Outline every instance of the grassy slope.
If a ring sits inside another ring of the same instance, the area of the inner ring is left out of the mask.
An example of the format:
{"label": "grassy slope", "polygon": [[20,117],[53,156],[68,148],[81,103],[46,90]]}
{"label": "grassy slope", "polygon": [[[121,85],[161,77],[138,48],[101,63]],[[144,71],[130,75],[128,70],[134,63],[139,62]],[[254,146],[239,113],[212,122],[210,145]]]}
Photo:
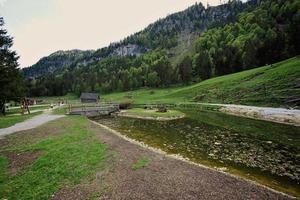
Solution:
{"label": "grassy slope", "polygon": [[[82,117],[66,117],[63,119],[54,121],[46,124],[36,129],[34,133],[28,132],[17,135],[11,135],[8,139],[13,146],[4,147],[0,145],[0,199],[49,199],[51,195],[63,187],[78,185],[85,178],[92,180],[95,176],[96,170],[103,167],[104,157],[107,151],[105,145],[100,143],[96,137],[95,133],[91,131],[87,128],[87,120]],[[11,151],[16,153],[21,152],[30,152],[41,151],[43,154],[30,165],[25,168],[14,176],[6,173],[7,159],[1,152],[6,152]],[[49,135],[44,135],[48,132],[52,133]]]}
{"label": "grassy slope", "polygon": [[202,96],[202,100],[199,102],[222,103],[230,103],[250,105],[273,106],[277,106],[286,105],[286,100],[300,96],[299,78],[300,76],[300,57],[296,57],[275,64],[258,68],[237,73],[214,78],[189,86],[176,88],[158,89],[142,89],[129,92],[121,92],[104,95],[104,99],[107,101],[115,101],[122,100],[125,96],[132,95],[133,97],[134,103],[177,103],[194,101],[194,97],[198,96]]}
{"label": "grassy slope", "polygon": [[63,96],[59,96],[47,97],[48,96],[42,97],[31,97],[34,99],[39,100],[43,100],[43,103],[57,103],[59,101],[71,101],[71,102],[75,100],[75,101],[79,99],[76,95],[70,93],[68,94]]}

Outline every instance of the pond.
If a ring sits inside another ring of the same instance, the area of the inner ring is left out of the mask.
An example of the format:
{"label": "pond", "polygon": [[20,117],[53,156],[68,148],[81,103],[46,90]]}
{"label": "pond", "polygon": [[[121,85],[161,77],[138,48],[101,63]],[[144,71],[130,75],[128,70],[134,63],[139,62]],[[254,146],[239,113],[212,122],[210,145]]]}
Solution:
{"label": "pond", "polygon": [[186,118],[172,121],[159,121],[114,117],[94,119],[102,124],[114,129],[127,136],[138,141],[142,141],[150,146],[161,149],[170,154],[178,154],[194,162],[219,169],[257,182],[275,189],[292,195],[299,196],[300,192],[300,127],[238,117],[217,112],[197,110],[198,109],[180,109],[186,114]]}

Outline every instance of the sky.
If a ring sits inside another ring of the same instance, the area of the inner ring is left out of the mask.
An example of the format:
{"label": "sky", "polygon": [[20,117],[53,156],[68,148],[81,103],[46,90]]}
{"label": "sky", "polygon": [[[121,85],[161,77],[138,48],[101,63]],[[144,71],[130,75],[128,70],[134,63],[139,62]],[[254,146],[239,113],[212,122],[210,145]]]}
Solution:
{"label": "sky", "polygon": [[117,42],[134,33],[141,30],[151,23],[172,13],[183,10],[197,2],[201,2],[206,6],[208,2],[211,5],[216,5],[220,3],[220,0],[0,0],[0,16],[4,16],[5,27],[10,35],[14,37],[14,43],[13,48],[20,57],[19,62],[21,68],[31,66],[41,58],[59,50],[82,49],[80,50],[97,49],[106,46],[113,42]]}

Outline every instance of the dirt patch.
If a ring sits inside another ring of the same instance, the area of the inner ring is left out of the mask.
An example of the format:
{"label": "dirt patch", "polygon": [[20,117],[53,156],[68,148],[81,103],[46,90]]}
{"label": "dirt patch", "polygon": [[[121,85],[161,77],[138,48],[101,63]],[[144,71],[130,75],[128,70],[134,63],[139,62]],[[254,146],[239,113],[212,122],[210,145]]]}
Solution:
{"label": "dirt patch", "polygon": [[81,188],[65,188],[56,193],[51,196],[50,200],[83,200],[87,199],[87,198],[89,195],[89,193]]}
{"label": "dirt patch", "polygon": [[42,151],[37,151],[33,152],[22,152],[18,153],[14,152],[7,152],[2,154],[7,157],[9,162],[8,165],[8,170],[9,174],[14,175],[16,174],[24,168],[29,165],[33,163],[38,157],[42,155]]}
{"label": "dirt patch", "polygon": [[[96,199],[176,199],[231,199],[235,200],[246,199],[292,199],[292,198],[276,192],[267,188],[252,183],[214,170],[192,164],[155,152],[132,143],[93,123],[89,123],[88,128],[96,132],[101,142],[106,144],[109,148],[116,152],[117,156],[113,161],[111,166],[105,170],[102,170],[97,173],[96,178],[89,187],[86,185],[79,188],[83,194],[86,190],[83,188],[94,188],[93,191],[101,191]],[[130,167],[140,158],[145,158],[149,161],[147,166],[138,170],[134,170]],[[110,189],[105,190],[105,187]]]}

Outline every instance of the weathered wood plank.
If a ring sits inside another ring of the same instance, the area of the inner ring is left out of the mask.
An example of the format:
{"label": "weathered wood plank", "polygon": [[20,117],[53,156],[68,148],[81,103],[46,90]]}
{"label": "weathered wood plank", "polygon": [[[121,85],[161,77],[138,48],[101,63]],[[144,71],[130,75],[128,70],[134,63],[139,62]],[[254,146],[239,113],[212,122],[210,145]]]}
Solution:
{"label": "weathered wood plank", "polygon": [[72,108],[72,106],[69,107],[71,108],[69,114],[72,115],[80,115],[91,116],[108,115],[112,113],[120,111],[119,110],[119,105],[117,104],[104,104],[106,105],[92,106],[89,107],[83,106],[79,108]]}

